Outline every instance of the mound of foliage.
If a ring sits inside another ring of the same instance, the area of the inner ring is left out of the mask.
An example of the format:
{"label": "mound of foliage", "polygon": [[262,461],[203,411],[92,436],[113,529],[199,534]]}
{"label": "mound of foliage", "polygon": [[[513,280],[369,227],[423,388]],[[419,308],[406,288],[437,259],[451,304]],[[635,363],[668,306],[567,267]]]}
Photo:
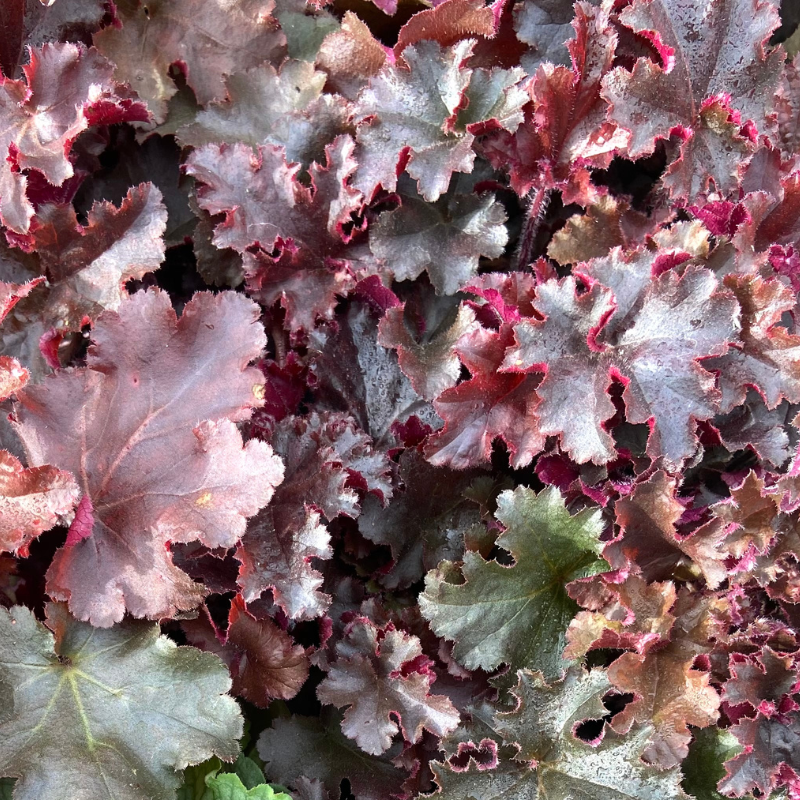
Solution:
{"label": "mound of foliage", "polygon": [[0,797],[18,800],[649,800],[800,797],[800,63],[797,7],[754,0],[333,0],[2,0],[0,21]]}

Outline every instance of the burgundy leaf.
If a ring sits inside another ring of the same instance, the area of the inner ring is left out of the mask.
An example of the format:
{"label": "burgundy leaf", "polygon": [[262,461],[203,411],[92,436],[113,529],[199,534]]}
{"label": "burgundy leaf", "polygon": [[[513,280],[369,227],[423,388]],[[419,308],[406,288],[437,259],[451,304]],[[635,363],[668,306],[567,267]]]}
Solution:
{"label": "burgundy leaf", "polygon": [[428,570],[434,569],[442,559],[459,560],[463,554],[465,534],[481,524],[479,507],[466,498],[466,493],[475,477],[475,473],[455,471],[445,467],[431,467],[416,449],[405,450],[400,458],[399,473],[405,489],[385,508],[374,498],[367,498],[358,524],[361,534],[375,543],[389,545],[394,562],[391,570],[380,582],[390,589],[408,586],[420,580]]}
{"label": "burgundy leaf", "polygon": [[675,586],[670,582],[647,582],[637,575],[622,576],[626,573],[610,572],[573,582],[568,587],[569,595],[588,610],[579,612],[572,621],[567,632],[568,646],[564,654],[570,658],[581,658],[590,650],[598,648],[627,649],[643,654],[666,640],[675,620],[670,611],[676,600]]}
{"label": "burgundy leaf", "polygon": [[393,424],[405,422],[413,414],[432,427],[442,424],[429,405],[419,396],[399,367],[397,354],[379,344],[378,321],[366,301],[350,303],[345,313],[336,316],[333,324],[318,328],[310,337],[311,369],[315,400],[319,408],[344,411],[354,417],[360,428],[370,434],[375,441],[381,443],[390,437]]}
{"label": "burgundy leaf", "polygon": [[269,619],[258,619],[249,612],[241,596],[236,595],[231,605],[226,633],[219,635],[210,619],[206,616],[183,622],[182,626],[191,644],[220,656],[230,669],[233,681],[232,692],[264,709],[275,699],[289,700],[296,695],[308,676],[308,661],[302,647],[294,643],[289,635]]}
{"label": "burgundy leaf", "polygon": [[495,258],[503,254],[509,236],[505,227],[506,215],[501,206],[490,193],[483,196],[453,194],[442,198],[435,204],[426,203],[413,191],[401,195],[401,207],[379,216],[370,231],[370,249],[376,257],[385,261],[397,281],[417,278],[424,269],[440,294],[453,294],[474,277],[481,256]]}
{"label": "burgundy leaf", "polygon": [[[571,24],[575,15],[575,3],[570,0],[526,0],[514,6],[514,27],[518,39],[528,45],[529,49],[523,57],[523,64],[528,74],[533,74],[540,63],[569,64],[569,54],[565,45],[572,33]],[[579,15],[585,6],[579,6]]]}
{"label": "burgundy leaf", "polygon": [[472,172],[474,161],[472,127],[491,122],[512,132],[522,121],[521,107],[525,101],[525,94],[515,85],[523,75],[518,72],[471,70],[464,66],[472,51],[474,41],[462,40],[450,47],[443,47],[437,41],[425,40],[405,48],[398,63],[385,65],[358,96],[354,112],[358,126],[356,157],[359,165],[353,183],[369,200],[379,186],[393,192],[403,165],[417,182],[419,193],[426,201],[434,201],[446,191],[454,172]]}
{"label": "burgundy leaf", "polygon": [[[291,330],[312,330],[318,318],[331,318],[337,294],[347,294],[354,284],[348,264],[347,236],[342,228],[361,204],[361,194],[347,184],[354,167],[352,139],[343,135],[327,148],[327,166],[314,164],[311,169],[312,191],[297,180],[298,164],[288,165],[282,148],[271,145],[259,146],[256,154],[246,145],[207,145],[194,152],[188,162],[187,170],[204,184],[198,192],[199,206],[212,214],[226,214],[225,220],[216,227],[213,241],[219,248],[232,248],[245,254],[244,267],[250,294],[268,306],[279,300],[286,310],[286,326]],[[261,249],[252,253],[252,245],[259,245]]]}
{"label": "burgundy leaf", "polygon": [[258,0],[244,0],[233,8],[222,0],[185,3],[178,0],[147,0],[146,4],[133,0],[116,9],[122,26],[110,26],[95,34],[94,44],[116,64],[115,79],[130,85],[147,104],[156,121],[163,122],[167,111],[167,102],[178,90],[168,76],[169,65],[179,61],[183,66],[189,83],[201,105],[224,98],[226,93],[224,76],[237,73],[271,59],[280,60],[285,51],[285,38],[271,12],[275,3]]}
{"label": "burgundy leaf", "polygon": [[726,577],[725,559],[727,554],[723,545],[727,532],[724,526],[713,520],[688,536],[680,536],[675,525],[684,513],[684,507],[676,497],[676,481],[662,471],[658,471],[638,485],[630,495],[617,501],[615,508],[617,521],[622,533],[605,547],[604,556],[616,569],[625,568],[630,564],[634,565],[647,580],[661,580],[673,577],[680,567],[694,562],[711,588],[716,588]]}
{"label": "burgundy leaf", "polygon": [[464,39],[480,37],[492,37],[495,33],[495,20],[491,7],[485,5],[479,0],[445,0],[433,8],[422,11],[414,15],[401,29],[394,50],[395,57],[400,57],[407,46],[426,40],[436,41],[443,47],[449,47]]}
{"label": "burgundy leaf", "polygon": [[472,73],[461,65],[471,52],[472,44],[465,40],[445,50],[437,42],[425,41],[405,49],[402,64],[386,64],[360,94],[355,107],[356,119],[361,123],[358,133],[358,147],[355,154],[359,167],[353,184],[369,198],[379,185],[390,191],[395,189],[402,152],[409,151],[408,173],[418,181],[420,194],[428,201],[435,200],[446,190],[453,172],[471,172],[475,156],[472,150],[472,134],[447,133],[445,124],[461,104]]}
{"label": "burgundy leaf", "polygon": [[242,564],[239,581],[248,602],[257,598],[265,588],[271,588],[276,601],[292,619],[306,619],[321,616],[331,600],[319,590],[323,577],[310,563],[311,558],[331,558],[328,533],[319,516],[331,521],[339,515],[357,517],[360,512],[360,499],[353,483],[385,503],[392,496],[391,468],[386,456],[374,450],[370,438],[359,430],[352,419],[342,414],[315,414],[308,418],[288,417],[276,425],[272,440],[273,447],[285,464],[285,480],[276,492],[270,504],[249,523],[247,533],[237,551],[237,557]]}
{"label": "burgundy leaf", "polygon": [[90,497],[95,514],[92,536],[57,553],[48,574],[48,593],[55,598],[67,600],[76,615],[104,628],[121,619],[125,612],[155,618],[197,605],[203,590],[172,564],[167,542],[200,540],[209,547],[232,546],[244,533],[246,520],[264,506],[283,477],[283,466],[267,444],[253,440],[244,447],[234,421],[246,419],[258,401],[264,377],[247,363],[259,355],[266,339],[257,321],[258,309],[249,301],[233,293],[197,294],[178,320],[166,295],[158,292],[139,293],[122,302],[117,313],[107,311],[98,321],[86,368],[61,373],[19,394],[17,429],[34,466],[46,463],[75,472],[82,493]]}
{"label": "burgundy leaf", "polygon": [[51,185],[60,186],[75,173],[68,157],[71,146],[78,135],[95,122],[120,122],[146,119],[146,113],[141,105],[118,93],[112,78],[113,65],[95,50],[68,44],[45,44],[30,52],[30,61],[24,68],[25,80],[4,79],[0,85],[2,123],[0,183],[0,217],[6,226],[17,232],[27,232],[34,210],[25,193],[27,184],[24,170],[38,170]]}
{"label": "burgundy leaf", "polygon": [[757,710],[763,700],[776,702],[784,695],[789,693],[798,681],[796,671],[792,668],[791,659],[781,656],[768,647],[765,647],[759,657],[752,659],[731,659],[730,666],[731,677],[725,684],[722,699],[732,704],[748,703]]}
{"label": "burgundy leaf", "polygon": [[178,130],[178,137],[182,144],[198,147],[209,143],[240,142],[256,147],[262,144],[282,145],[285,149],[287,160],[300,162],[307,166],[313,161],[325,162],[325,148],[339,134],[347,131],[348,106],[339,98],[322,92],[327,77],[305,61],[286,60],[278,72],[268,63],[227,78],[227,98],[224,102],[212,104],[198,115],[193,123]]}
{"label": "burgundy leaf", "polygon": [[[608,671],[608,677],[621,692],[635,693],[635,699],[614,717],[611,724],[614,729],[626,733],[635,721],[650,723],[656,728],[643,754],[644,760],[662,769],[677,766],[686,757],[691,736],[687,725],[703,728],[716,722],[719,712],[720,698],[710,682],[709,673],[693,668],[695,658],[709,649],[707,620],[694,608],[683,618],[679,616],[672,631],[671,642],[662,649],[655,649],[644,655],[625,653],[612,664]],[[689,610],[679,602],[675,613]]]}
{"label": "burgundy leaf", "polygon": [[348,626],[344,639],[336,645],[337,659],[332,664],[328,675],[318,688],[317,695],[322,702],[342,707],[349,706],[342,721],[342,731],[368,753],[378,755],[389,749],[393,736],[400,730],[406,741],[413,744],[421,738],[423,727],[441,737],[455,729],[459,721],[459,714],[447,696],[428,694],[434,678],[428,665],[421,662],[422,650],[418,638],[392,628],[376,629],[367,619],[359,617]]}
{"label": "burgundy leaf", "polygon": [[29,377],[29,372],[14,358],[7,356],[0,356],[0,402],[6,399],[17,392],[27,384]]}
{"label": "burgundy leaf", "polygon": [[538,398],[536,392],[540,380],[538,376],[498,372],[507,349],[513,342],[513,330],[510,325],[505,325],[497,332],[481,328],[472,332],[461,341],[456,351],[471,375],[470,379],[442,393],[434,403],[437,412],[445,421],[444,429],[431,437],[425,447],[425,455],[432,464],[460,469],[478,466],[489,462],[493,442],[497,439],[504,441],[510,452],[512,466],[523,467],[543,448],[544,442],[535,414]]}
{"label": "burgundy leaf", "polygon": [[157,269],[165,256],[163,237],[167,218],[160,191],[150,183],[130,189],[118,208],[108,202],[96,202],[89,211],[87,225],[79,225],[72,205],[44,206],[33,220],[30,234],[23,241],[25,247],[36,251],[39,268],[47,273],[48,285],[35,291],[14,309],[1,334],[6,351],[15,355],[28,367],[35,383],[52,371],[40,346],[43,337],[59,342],[68,332],[76,332],[94,320],[105,309],[115,310],[126,295],[125,283]]}
{"label": "burgundy leaf", "polygon": [[476,330],[475,314],[468,306],[460,305],[453,320],[448,316],[443,324],[435,329],[420,331],[421,336],[417,336],[406,321],[405,305],[399,305],[387,310],[380,324],[378,342],[384,347],[397,349],[400,367],[418,393],[424,398],[430,400],[456,384],[461,372],[461,363],[455,350],[460,340]]}
{"label": "burgundy leaf", "polygon": [[725,286],[734,292],[742,310],[742,344],[736,344],[724,355],[706,362],[709,369],[719,370],[719,385],[722,392],[721,411],[728,412],[745,401],[747,386],[758,390],[769,409],[774,409],[783,398],[793,403],[800,402],[800,336],[791,334],[780,324],[783,313],[793,308],[795,303],[795,294],[777,280],[766,281],[758,277],[731,275],[725,278]]}
{"label": "burgundy leaf", "polygon": [[798,758],[800,739],[800,717],[795,711],[784,720],[776,717],[766,717],[760,714],[754,719],[745,718],[730,730],[744,748],[744,752],[726,762],[727,774],[720,783],[721,791],[738,797],[755,789],[769,795],[779,783],[778,778],[781,766],[785,764],[797,773],[800,769]]}
{"label": "burgundy leaf", "polygon": [[[545,320],[524,320],[515,326],[518,345],[510,348],[503,363],[503,369],[547,371],[538,392],[542,399],[536,414],[543,434],[561,434],[563,446],[579,464],[590,460],[602,464],[615,458],[614,443],[604,425],[616,412],[608,394],[613,376],[623,381],[627,421],[651,424],[648,454],[670,466],[679,465],[696,451],[695,421],[711,418],[718,409],[718,396],[713,377],[696,359],[723,353],[738,330],[738,305],[730,293],[717,290],[717,281],[708,270],[690,265],[681,277],[673,268],[651,279],[649,258],[642,261],[633,256],[628,264],[615,266],[612,261],[596,265],[590,274],[608,287],[595,282],[588,291],[578,294],[575,279],[551,280],[540,286],[535,307]],[[577,392],[589,402],[579,409],[568,401]]]}
{"label": "burgundy leaf", "polygon": [[383,47],[372,35],[367,25],[363,22],[351,11],[346,11],[340,29],[327,35],[321,44],[317,54],[316,65],[327,73],[329,86],[350,100],[354,100],[359,92],[372,76],[378,73],[387,58]]}
{"label": "burgundy leaf", "polygon": [[0,551],[10,551],[25,556],[31,541],[60,521],[67,518],[77,502],[80,491],[74,478],[69,472],[61,471],[51,466],[35,467],[27,470],[10,452],[0,449]]}
{"label": "burgundy leaf", "polygon": [[[617,38],[606,11],[578,3],[574,23],[575,37],[568,42],[573,68],[547,64],[539,66],[527,87],[530,102],[525,106],[525,123],[514,133],[501,131],[489,136],[484,148],[493,165],[510,171],[512,187],[521,195],[527,194],[533,186],[565,185],[586,162],[606,167],[615,151],[623,142],[614,125],[606,121],[607,104],[600,96],[600,81],[611,67]],[[529,0],[522,8],[521,15],[536,4]]]}
{"label": "burgundy leaf", "polygon": [[[664,66],[643,57],[637,61],[631,73],[619,66],[604,79],[603,95],[611,104],[610,118],[629,132],[628,152],[633,159],[652,152],[658,138],[668,138],[673,130],[679,131],[680,154],[663,179],[674,196],[692,198],[707,191],[711,180],[719,193],[728,194],[738,185],[738,169],[752,150],[749,140],[739,134],[739,126],[749,121],[764,133],[772,96],[777,87],[783,55],[776,49],[766,55],[764,44],[779,22],[775,5],[765,0],[716,0],[712,2],[685,3],[680,0],[637,0],[620,14],[621,22],[654,42]],[[701,46],[694,33],[700,28],[713,32],[713,41],[706,37]]]}
{"label": "burgundy leaf", "polygon": [[[299,785],[302,776],[321,781],[331,794],[339,793],[342,781],[346,779],[360,800],[383,800],[402,796],[401,787],[405,772],[392,764],[390,757],[397,754],[393,750],[380,759],[359,751],[341,732],[340,716],[329,708],[323,710],[320,717],[294,716],[288,719],[277,718],[271,727],[262,732],[258,744],[258,752],[266,763],[265,771],[268,777],[285,785]],[[303,754],[302,760],[297,757],[298,752]]]}

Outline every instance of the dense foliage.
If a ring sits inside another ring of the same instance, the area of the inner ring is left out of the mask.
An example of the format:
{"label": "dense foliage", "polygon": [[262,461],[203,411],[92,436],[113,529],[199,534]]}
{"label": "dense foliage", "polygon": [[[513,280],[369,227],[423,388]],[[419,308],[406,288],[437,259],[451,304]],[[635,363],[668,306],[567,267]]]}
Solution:
{"label": "dense foliage", "polygon": [[800,797],[800,58],[797,8],[757,0],[433,0],[2,0],[0,7],[0,403],[0,798],[39,800],[642,800]]}

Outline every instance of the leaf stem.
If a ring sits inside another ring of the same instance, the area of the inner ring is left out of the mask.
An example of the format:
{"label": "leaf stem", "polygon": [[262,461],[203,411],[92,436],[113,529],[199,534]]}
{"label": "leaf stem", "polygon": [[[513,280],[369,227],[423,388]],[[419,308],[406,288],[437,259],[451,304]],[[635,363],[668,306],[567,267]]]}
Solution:
{"label": "leaf stem", "polygon": [[546,185],[538,188],[528,204],[527,211],[517,249],[515,262],[515,269],[525,269],[532,263],[537,236],[549,206],[552,193],[552,189]]}
{"label": "leaf stem", "polygon": [[287,353],[287,348],[286,335],[282,324],[278,322],[273,324],[271,332],[275,351],[275,360],[280,366],[284,366]]}

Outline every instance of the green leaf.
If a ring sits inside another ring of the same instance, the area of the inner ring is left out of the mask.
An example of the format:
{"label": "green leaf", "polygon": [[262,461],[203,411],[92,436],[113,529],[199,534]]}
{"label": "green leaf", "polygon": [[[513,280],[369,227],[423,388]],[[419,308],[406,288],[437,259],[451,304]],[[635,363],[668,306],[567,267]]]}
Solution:
{"label": "green leaf", "polygon": [[16,781],[11,778],[0,778],[0,800],[12,800],[12,794]]}
{"label": "green leaf", "polygon": [[290,796],[282,792],[275,792],[271,786],[263,783],[248,790],[236,774],[221,774],[219,775],[209,775],[206,779],[206,783],[211,793],[211,800],[292,800]]}
{"label": "green leaf", "polygon": [[181,781],[178,771],[215,755],[232,761],[236,756],[243,723],[236,702],[226,694],[231,684],[227,669],[217,657],[190,647],[179,647],[160,633],[158,624],[131,621],[104,630],[73,619],[61,603],[48,606],[48,627],[38,622],[27,608],[0,609],[0,775],[19,777],[13,800],[172,800]]}
{"label": "green leaf", "polygon": [[251,758],[241,753],[232,767],[235,774],[241,781],[248,790],[265,782],[265,778],[263,772],[257,763]]}
{"label": "green leaf", "polygon": [[496,543],[511,553],[516,563],[509,568],[495,561],[486,561],[476,552],[466,552],[461,572],[466,582],[457,585],[444,579],[443,572],[450,571],[446,561],[426,577],[426,591],[419,597],[420,608],[436,634],[456,642],[453,653],[456,659],[467,668],[492,670],[504,661],[513,668],[526,667],[541,670],[547,678],[557,677],[568,664],[562,657],[566,630],[578,607],[567,594],[565,586],[570,581],[608,570],[608,564],[599,557],[602,526],[600,512],[585,510],[571,517],[558,490],[551,487],[537,495],[525,486],[499,495],[497,518],[507,528]]}
{"label": "green leaf", "polygon": [[597,669],[586,672],[580,669],[570,669],[564,679],[548,686],[539,672],[519,671],[517,684],[511,691],[519,703],[513,711],[496,714],[497,729],[506,741],[512,742],[520,748],[520,760],[535,760],[544,762],[561,749],[560,740],[578,741],[570,734],[581,721],[602,719],[608,712],[602,702],[603,696],[613,688],[605,670]]}
{"label": "green leaf", "polygon": [[586,671],[574,668],[569,670],[563,680],[548,686],[539,672],[519,671],[519,684],[513,691],[519,702],[515,711],[497,714],[498,728],[507,742],[520,746],[515,760],[522,762],[538,761],[536,772],[541,795],[549,800],[619,800],[630,798],[641,800],[657,800],[686,797],[679,787],[680,769],[659,770],[644,764],[640,757],[654,732],[652,726],[635,726],[627,736],[619,736],[606,724],[603,728],[601,741],[588,744],[573,733],[581,721],[601,719],[607,712],[601,700],[612,686],[604,670]]}
{"label": "green leaf", "polygon": [[[184,784],[178,789],[177,800],[215,800],[215,796],[208,781],[213,778],[219,773],[230,773],[241,782],[246,791],[265,783],[265,778],[260,766],[251,758],[241,753],[232,765],[225,765],[216,757],[195,766],[187,768],[184,773]],[[248,734],[246,729],[241,743],[243,747]]]}
{"label": "green leaf", "polygon": [[435,800],[545,800],[540,797],[538,784],[536,780],[536,772],[511,760],[502,761],[495,769],[475,773],[474,769],[464,772],[455,772],[438,762],[431,763],[436,780],[441,788],[441,793],[434,794]]}
{"label": "green leaf", "polygon": [[724,796],[717,790],[717,785],[726,775],[725,762],[733,758],[741,752],[742,748],[734,735],[728,730],[711,727],[693,730],[694,738],[689,748],[689,754],[681,766],[684,775],[683,788],[697,800],[724,800]]}
{"label": "green leaf", "polygon": [[800,27],[798,27],[792,35],[783,43],[789,59],[793,59],[800,50]]}
{"label": "green leaf", "polygon": [[219,772],[223,765],[219,758],[214,757],[199,764],[189,767],[184,771],[183,784],[178,790],[176,800],[212,800],[210,791],[206,785],[206,776]]}
{"label": "green leaf", "polygon": [[496,714],[497,729],[506,742],[499,752],[504,754],[513,746],[517,752],[513,758],[504,757],[495,769],[480,771],[471,760],[465,770],[454,771],[447,763],[431,763],[437,782],[443,789],[437,800],[633,800],[687,800],[679,785],[680,769],[659,770],[644,763],[640,757],[653,732],[652,726],[636,726],[624,737],[604,724],[599,741],[588,743],[575,736],[575,728],[583,721],[600,719],[608,713],[601,701],[611,686],[604,670],[585,671],[573,667],[563,680],[548,686],[541,674],[524,671],[518,673],[519,683],[512,693],[519,699],[515,711]]}
{"label": "green leaf", "polygon": [[289,58],[312,62],[316,59],[317,54],[324,38],[329,34],[340,29],[340,23],[330,13],[322,11],[314,15],[290,10],[291,6],[287,3],[282,3],[275,14],[287,39],[287,49]]}

